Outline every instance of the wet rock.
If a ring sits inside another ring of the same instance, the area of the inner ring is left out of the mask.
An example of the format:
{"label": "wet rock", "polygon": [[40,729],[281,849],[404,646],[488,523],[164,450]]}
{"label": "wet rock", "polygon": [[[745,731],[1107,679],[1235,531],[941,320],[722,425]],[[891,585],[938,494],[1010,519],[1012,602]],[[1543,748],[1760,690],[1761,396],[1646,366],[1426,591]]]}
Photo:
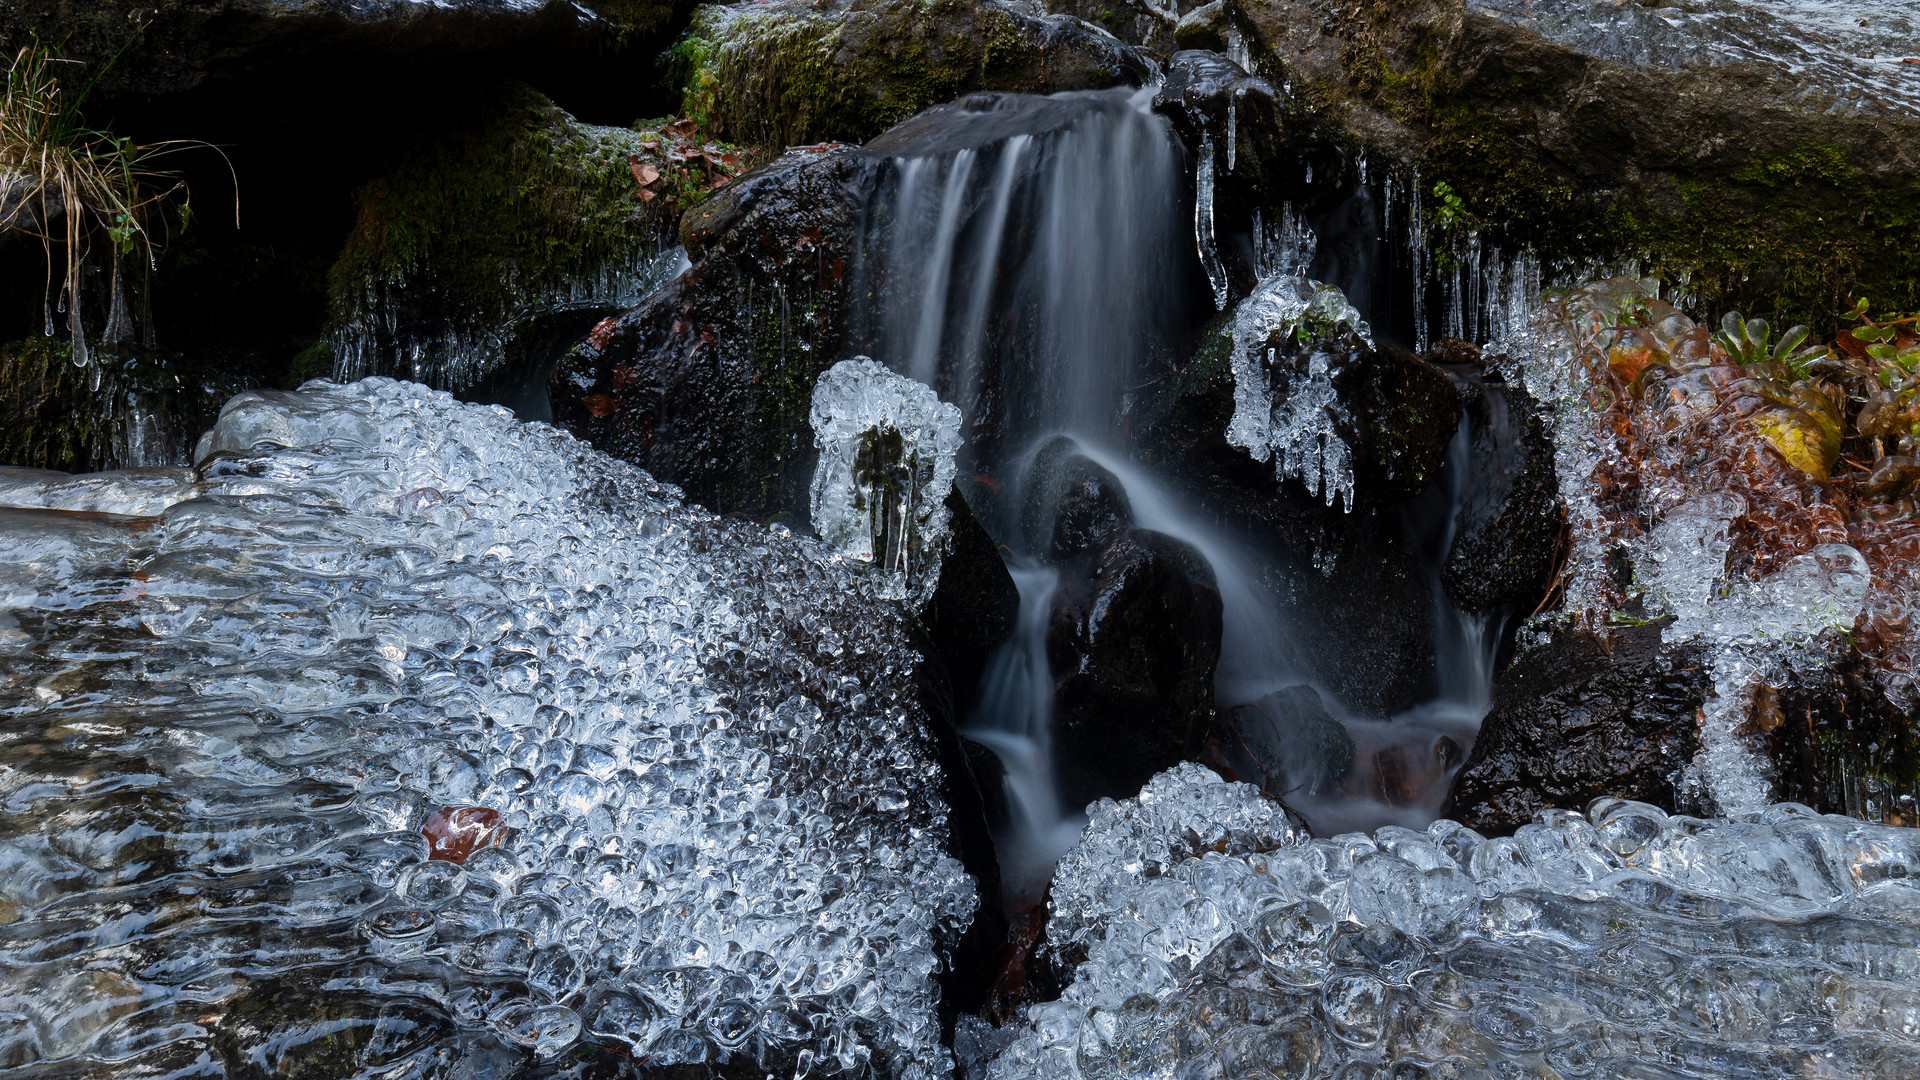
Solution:
{"label": "wet rock", "polygon": [[1433,598],[1416,545],[1408,537],[1398,506],[1380,506],[1369,488],[1358,491],[1360,507],[1351,513],[1327,505],[1296,481],[1276,482],[1272,464],[1259,462],[1226,441],[1225,432],[1233,413],[1233,382],[1227,358],[1228,343],[1215,326],[1203,331],[1195,351],[1184,368],[1143,392],[1128,418],[1139,460],[1175,481],[1193,509],[1209,518],[1256,559],[1263,579],[1277,584],[1285,622],[1296,630],[1293,646],[1300,668],[1312,670],[1350,715],[1383,717],[1429,696],[1434,663]]}
{"label": "wet rock", "polygon": [[65,198],[58,187],[43,184],[38,177],[20,170],[0,170],[0,248],[12,241],[23,240],[44,232],[65,215]]}
{"label": "wet rock", "polygon": [[92,0],[86,3],[23,0],[0,9],[0,42],[9,57],[35,33],[43,42],[58,42],[65,56],[89,67],[98,79],[94,97],[143,97],[173,94],[203,86],[213,88],[304,86],[308,80],[481,59],[517,63],[566,57],[578,62],[604,61],[610,47],[665,31],[679,3],[674,0],[541,0],[506,4],[487,0],[439,0],[431,4],[400,0],[320,4],[297,0]]}
{"label": "wet rock", "polygon": [[1220,8],[1220,2],[1206,3],[1201,0],[1044,0],[1044,6],[1050,11],[1071,15],[1096,26],[1129,44],[1162,56],[1178,48],[1194,47],[1180,44],[1177,39],[1179,27],[1197,12]]}
{"label": "wet rock", "polygon": [[1114,534],[1102,550],[1082,556],[1063,568],[1047,635],[1047,656],[1056,681],[1053,738],[1063,802],[1079,806],[1101,797],[1127,797],[1156,772],[1198,754],[1213,721],[1213,680],[1222,634],[1220,595],[1211,568],[1193,547],[1160,533],[1129,527]]}
{"label": "wet rock", "polygon": [[1184,14],[1174,28],[1174,42],[1180,50],[1207,50],[1223,54],[1229,46],[1230,25],[1227,20],[1223,0],[1214,0]]}
{"label": "wet rock", "polygon": [[1447,816],[1484,833],[1507,833],[1532,820],[1533,813],[1544,808],[1577,808],[1603,796],[1632,799],[1679,812],[1695,810],[1683,793],[1679,779],[1699,748],[1696,715],[1710,690],[1711,680],[1698,647],[1663,647],[1658,623],[1622,629],[1604,641],[1588,633],[1567,630],[1521,653],[1496,684],[1493,701],[1473,747],[1453,786]]}
{"label": "wet rock", "polygon": [[921,614],[937,653],[945,662],[955,690],[957,715],[965,716],[970,710],[992,651],[1012,636],[1019,609],[1019,595],[998,547],[972,513],[957,489],[945,500],[950,513],[950,546],[941,563],[941,577],[932,598]]}
{"label": "wet rock", "polygon": [[1383,506],[1397,504],[1422,494],[1437,476],[1460,421],[1461,398],[1453,380],[1445,372],[1402,348],[1384,343],[1377,348],[1364,351],[1332,380],[1350,421],[1345,440],[1352,449],[1356,497],[1364,504]]}
{"label": "wet rock", "polygon": [[1132,524],[1132,507],[1124,488],[1111,472],[1077,452],[1074,441],[1061,436],[1042,446],[1029,466],[1022,485],[1021,525],[1028,552],[1037,552],[1053,563],[1063,562],[1106,545],[1116,533]]}
{"label": "wet rock", "polygon": [[1872,660],[1834,634],[1828,640],[1818,663],[1806,665],[1780,687],[1764,686],[1756,693],[1747,731],[1764,737],[1765,750],[1774,768],[1776,799],[1802,803],[1818,811],[1907,826],[1920,825],[1920,734],[1920,717],[1892,702],[1879,684]]}
{"label": "wet rock", "polygon": [[1249,704],[1234,707],[1227,715],[1243,749],[1259,766],[1265,777],[1262,788],[1283,796],[1296,791],[1309,796],[1329,795],[1353,767],[1356,749],[1351,735],[1327,709],[1318,692],[1306,685],[1284,688]]}
{"label": "wet rock", "polygon": [[1463,382],[1470,425],[1471,496],[1463,500],[1456,515],[1454,539],[1440,577],[1449,599],[1464,612],[1479,613],[1506,611],[1523,616],[1535,610],[1547,591],[1561,552],[1562,511],[1555,472],[1551,437],[1546,428],[1547,411],[1522,390],[1501,382]]}
{"label": "wet rock", "polygon": [[1792,12],[1767,6],[1703,4],[1685,20],[1664,20],[1649,8],[1573,0],[1553,10],[1501,0],[1357,0],[1227,0],[1227,11],[1264,78],[1287,86],[1325,129],[1379,168],[1417,174],[1429,204],[1442,182],[1460,203],[1429,240],[1464,251],[1469,230],[1481,243],[1563,257],[1606,257],[1631,249],[1669,280],[1687,270],[1695,301],[1710,310],[1740,309],[1782,326],[1800,322],[1831,329],[1846,287],[1875,296],[1920,298],[1920,254],[1899,239],[1905,207],[1920,201],[1920,110],[1910,78],[1901,92],[1890,87],[1894,65],[1859,58],[1827,30],[1797,25]]}
{"label": "wet rock", "polygon": [[814,382],[839,354],[848,265],[880,161],[848,148],[792,151],[717,193],[681,223],[682,237],[696,260],[691,269],[632,310],[602,324],[558,363],[550,385],[555,421],[604,451],[640,465],[715,511],[782,517],[803,529],[816,453],[808,417]]}
{"label": "wet rock", "polygon": [[699,9],[680,48],[686,114],[709,117],[718,134],[759,145],[796,145],[832,139],[862,141],[928,107],[978,90],[1042,93],[1146,83],[1152,68],[1141,56],[1113,36],[1070,16],[1036,14],[1028,5],[992,0],[875,0],[782,0],[771,4],[708,5]]}

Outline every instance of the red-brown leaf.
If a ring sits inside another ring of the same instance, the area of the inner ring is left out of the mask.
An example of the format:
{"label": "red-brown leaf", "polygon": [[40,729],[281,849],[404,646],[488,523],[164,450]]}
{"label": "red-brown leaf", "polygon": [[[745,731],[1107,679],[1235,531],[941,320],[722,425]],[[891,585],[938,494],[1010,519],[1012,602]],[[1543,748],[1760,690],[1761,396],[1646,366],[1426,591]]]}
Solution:
{"label": "red-brown leaf", "polygon": [[475,852],[504,842],[509,832],[500,813],[490,808],[477,806],[445,807],[429,816],[421,830],[430,843],[429,859],[462,864]]}

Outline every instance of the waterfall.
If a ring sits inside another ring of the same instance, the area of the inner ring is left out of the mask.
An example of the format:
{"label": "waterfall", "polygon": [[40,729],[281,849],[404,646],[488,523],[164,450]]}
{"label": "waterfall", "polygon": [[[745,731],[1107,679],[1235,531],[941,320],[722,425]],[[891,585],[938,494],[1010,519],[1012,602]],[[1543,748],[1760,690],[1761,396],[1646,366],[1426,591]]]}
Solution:
{"label": "waterfall", "polygon": [[[1221,651],[1213,688],[1220,715],[1292,688],[1312,688],[1351,737],[1352,779],[1338,790],[1288,796],[1317,829],[1424,824],[1439,813],[1447,776],[1408,777],[1408,770],[1457,768],[1486,708],[1501,621],[1456,610],[1439,583],[1460,507],[1487,495],[1487,477],[1473,464],[1464,420],[1440,480],[1405,513],[1430,577],[1438,668],[1431,700],[1391,718],[1351,715],[1315,673],[1286,615],[1292,588],[1272,568],[1289,562],[1330,572],[1334,552],[1317,553],[1310,566],[1297,552],[1257,550],[1258,540],[1228,533],[1169,480],[1135,461],[1124,417],[1143,383],[1165,377],[1195,327],[1226,298],[1226,281],[1215,260],[1210,197],[1219,167],[1209,140],[1191,162],[1144,92],[1112,91],[1033,97],[982,94],[922,115],[868,145],[887,161],[853,273],[863,304],[852,316],[854,345],[932,387],[963,412],[962,491],[1007,556],[1021,599],[1016,631],[992,659],[964,732],[1000,757],[1009,819],[999,850],[1009,898],[1034,899],[1084,821],[1057,786],[1047,635],[1061,580],[1022,522],[1023,482],[1039,447],[1064,434],[1076,454],[1107,472],[1123,487],[1132,526],[1183,541],[1210,566],[1222,599]],[[1407,213],[1405,193],[1418,187],[1390,177],[1362,183],[1346,205],[1313,221],[1286,204],[1254,226],[1259,270],[1293,275],[1318,264],[1377,294],[1371,276],[1386,272],[1396,230],[1419,234],[1418,203]],[[1535,264],[1490,253],[1444,296],[1463,332],[1500,332],[1520,318],[1520,291],[1539,281]],[[1417,782],[1418,798],[1396,796]]]}

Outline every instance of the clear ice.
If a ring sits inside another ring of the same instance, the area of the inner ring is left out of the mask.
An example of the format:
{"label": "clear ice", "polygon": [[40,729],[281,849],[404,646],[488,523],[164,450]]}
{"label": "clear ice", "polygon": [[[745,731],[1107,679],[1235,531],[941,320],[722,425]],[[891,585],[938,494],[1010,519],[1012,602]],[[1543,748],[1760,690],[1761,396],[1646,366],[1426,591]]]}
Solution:
{"label": "clear ice", "polygon": [[[941,780],[901,610],[813,541],[681,505],[678,493],[552,429],[417,386],[379,378],[236,397],[202,444],[196,473],[1,476],[0,541],[0,952],[0,1060],[16,1076],[242,1074],[287,1067],[404,1077],[502,1075],[589,1038],[649,1067],[733,1061],[791,1073],[945,1076],[933,973],[975,907],[975,884],[949,856]],[[451,820],[477,822],[465,850],[441,849]]]}
{"label": "clear ice", "polygon": [[1206,1077],[1909,1078],[1920,1069],[1920,831],[1826,816],[1786,803],[1724,821],[1674,817],[1646,804],[1601,798],[1584,813],[1545,810],[1510,838],[1486,838],[1454,822],[1309,840],[1257,789],[1187,764],[1156,777],[1137,801],[1100,805],[1056,885],[1054,917],[1083,961],[1060,1000],[1030,1006],[995,1057],[968,1074],[993,1078]]}
{"label": "clear ice", "polygon": [[956,475],[956,457],[961,445],[961,413],[956,405],[941,402],[930,387],[892,371],[866,356],[840,362],[820,377],[813,391],[810,418],[820,455],[811,487],[811,515],[819,536],[845,559],[877,570],[880,595],[909,602],[916,610],[925,606],[937,586],[942,555],[948,540],[950,513],[945,502]]}
{"label": "clear ice", "polygon": [[1210,134],[1203,134],[1196,170],[1195,235],[1198,253],[1213,290],[1216,309],[1224,311],[1228,304],[1230,284],[1218,250],[1214,207],[1215,185],[1215,154]]}
{"label": "clear ice", "polygon": [[[1229,328],[1236,409],[1227,430],[1227,441],[1248,451],[1256,461],[1273,460],[1277,478],[1296,477],[1330,506],[1341,500],[1349,511],[1354,504],[1351,450],[1337,429],[1347,419],[1332,382],[1336,363],[1345,363],[1348,346],[1355,340],[1372,344],[1367,324],[1338,288],[1298,276],[1274,276],[1264,281],[1237,307]],[[1305,357],[1305,371],[1297,370],[1299,357],[1271,343],[1282,336]]]}

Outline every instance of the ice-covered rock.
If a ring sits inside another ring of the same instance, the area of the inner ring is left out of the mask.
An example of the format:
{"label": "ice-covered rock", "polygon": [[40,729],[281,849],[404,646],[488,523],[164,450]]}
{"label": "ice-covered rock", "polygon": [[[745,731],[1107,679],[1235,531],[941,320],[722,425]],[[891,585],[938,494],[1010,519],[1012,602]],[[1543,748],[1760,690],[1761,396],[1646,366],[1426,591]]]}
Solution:
{"label": "ice-covered rock", "polygon": [[821,376],[813,390],[810,420],[820,455],[811,487],[811,511],[815,529],[829,546],[850,561],[876,569],[881,595],[909,602],[916,610],[925,606],[937,588],[941,558],[948,542],[950,513],[945,501],[952,488],[961,441],[959,408],[939,400],[933,390],[864,356],[838,363]]}
{"label": "ice-covered rock", "polygon": [[[1157,778],[1139,802],[1100,808],[1054,893],[1088,957],[1059,1001],[1031,1006],[1013,1039],[984,1070],[992,1078],[1082,1076],[1732,1076],[1908,1077],[1920,1063],[1920,1036],[1910,1004],[1920,987],[1919,831],[1822,816],[1788,803],[1726,821],[1671,817],[1649,805],[1602,798],[1584,814],[1547,810],[1510,838],[1486,838],[1451,821],[1314,840],[1282,827],[1274,806],[1254,789],[1188,766]],[[1154,806],[1169,797],[1203,815]]]}
{"label": "ice-covered rock", "polygon": [[[1302,277],[1275,276],[1266,280],[1236,309],[1231,325],[1235,407],[1227,432],[1228,442],[1247,450],[1257,461],[1273,460],[1277,478],[1296,477],[1330,505],[1341,499],[1349,510],[1355,505],[1352,451],[1338,430],[1345,414],[1333,381],[1343,343],[1355,339],[1371,344],[1368,324],[1337,288]],[[1297,348],[1305,363],[1290,351]],[[1275,342],[1286,341],[1288,352]]]}
{"label": "ice-covered rock", "polygon": [[338,1075],[501,1075],[586,1039],[619,1046],[645,1067],[755,1062],[771,1071],[928,1077],[946,1073],[932,973],[975,905],[974,884],[945,852],[946,810],[901,611],[811,541],[682,505],[676,492],[556,431],[406,383],[376,379],[238,398],[206,442],[197,483],[145,518],[0,510],[0,558],[10,603],[0,615],[0,792],[1,1011],[0,1061],[53,1073],[164,1071],[195,1060]]}

